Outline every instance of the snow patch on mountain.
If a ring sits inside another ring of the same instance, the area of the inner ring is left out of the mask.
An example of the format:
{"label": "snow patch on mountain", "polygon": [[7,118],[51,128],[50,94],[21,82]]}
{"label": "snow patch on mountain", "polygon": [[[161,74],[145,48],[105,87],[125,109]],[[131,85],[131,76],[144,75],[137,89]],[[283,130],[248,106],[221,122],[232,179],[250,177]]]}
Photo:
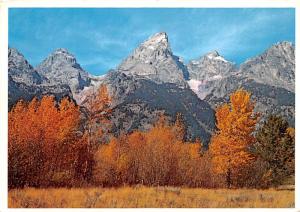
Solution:
{"label": "snow patch on mountain", "polygon": [[187,81],[190,88],[201,100],[204,100],[209,93],[210,95],[210,93],[212,89],[213,88],[208,85],[215,84],[215,81],[221,80],[223,77],[220,75],[216,75],[210,78],[205,80],[201,80],[191,79]]}
{"label": "snow patch on mountain", "polygon": [[198,91],[198,89],[199,85],[203,84],[203,81],[202,80],[198,80],[192,79],[188,81],[188,83],[190,87],[193,91]]}

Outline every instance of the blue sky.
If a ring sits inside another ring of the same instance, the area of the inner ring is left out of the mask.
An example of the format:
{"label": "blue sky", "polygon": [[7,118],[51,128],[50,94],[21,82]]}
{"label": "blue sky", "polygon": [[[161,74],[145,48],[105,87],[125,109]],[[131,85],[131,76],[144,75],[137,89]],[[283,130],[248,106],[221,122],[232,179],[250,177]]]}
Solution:
{"label": "blue sky", "polygon": [[57,48],[66,48],[75,55],[78,61],[85,70],[97,75],[103,74],[108,70],[115,67],[143,41],[153,34],[162,31],[167,32],[172,49],[175,54],[184,58],[186,63],[192,59],[198,58],[209,51],[216,50],[227,59],[238,64],[249,58],[261,53],[272,44],[285,40],[295,43],[295,9],[289,9],[208,9],[204,8],[194,9],[105,9],[44,9],[27,9],[15,8],[9,10],[9,46],[17,48],[28,60],[34,67]]}

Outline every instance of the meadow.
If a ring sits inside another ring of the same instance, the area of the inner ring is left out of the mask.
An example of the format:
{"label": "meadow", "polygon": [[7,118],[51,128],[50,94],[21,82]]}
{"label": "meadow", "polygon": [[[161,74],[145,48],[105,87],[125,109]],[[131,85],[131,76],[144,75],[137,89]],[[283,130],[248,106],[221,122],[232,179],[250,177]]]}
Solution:
{"label": "meadow", "polygon": [[295,207],[295,198],[293,190],[283,190],[269,189],[265,190],[247,189],[213,189],[191,188],[169,187],[147,187],[138,185],[134,187],[104,188],[55,188],[39,189],[35,188],[13,189],[9,191],[8,204],[9,208],[95,208],[224,208],[233,208],[237,207],[252,208],[291,208]]}

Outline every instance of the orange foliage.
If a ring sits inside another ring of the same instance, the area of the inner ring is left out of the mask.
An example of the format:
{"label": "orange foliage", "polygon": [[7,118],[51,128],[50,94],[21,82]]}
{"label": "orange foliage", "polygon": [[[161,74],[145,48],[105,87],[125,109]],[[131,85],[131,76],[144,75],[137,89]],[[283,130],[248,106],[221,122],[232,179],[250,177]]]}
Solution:
{"label": "orange foliage", "polygon": [[250,162],[254,160],[254,156],[249,151],[249,146],[253,144],[255,141],[253,134],[259,115],[253,112],[255,104],[250,100],[251,96],[246,90],[238,90],[230,96],[230,103],[220,106],[216,111],[217,126],[218,130],[211,140],[210,148],[210,152],[212,156],[212,160],[216,173],[226,174],[227,187],[228,185],[230,187],[233,176],[238,174],[241,168],[247,166]]}
{"label": "orange foliage", "polygon": [[[19,101],[9,113],[8,158],[9,164],[9,187],[39,186],[72,186],[84,182],[93,183],[104,186],[112,186],[141,184],[154,186],[159,185],[200,187],[215,187],[218,182],[214,179],[226,175],[227,186],[231,186],[233,180],[254,160],[254,156],[249,152],[249,148],[254,142],[253,132],[258,119],[258,114],[254,113],[254,104],[250,99],[250,94],[243,90],[238,90],[230,96],[230,103],[222,105],[216,112],[217,126],[218,130],[212,138],[209,151],[204,152],[200,141],[190,142],[184,141],[185,129],[179,115],[174,124],[169,123],[165,116],[160,116],[158,121],[154,124],[153,128],[146,132],[136,131],[130,134],[122,134],[118,137],[108,138],[110,126],[111,100],[106,86],[102,85],[97,92],[93,93],[87,100],[85,104],[87,109],[84,129],[80,130],[81,118],[80,108],[66,98],[57,103],[53,97],[45,96],[40,101],[35,98],[29,103]],[[294,137],[294,130],[289,128],[288,133]]]}
{"label": "orange foliage", "polygon": [[206,174],[209,174],[209,167],[204,165],[204,161],[200,154],[201,147],[201,143],[189,143],[183,141],[183,127],[180,121],[177,120],[175,124],[172,125],[167,122],[164,116],[161,116],[159,120],[149,132],[134,132],[128,135],[122,135],[118,138],[112,139],[109,144],[105,144],[100,147],[95,156],[96,165],[94,171],[94,181],[103,186],[114,186],[124,184],[167,185],[177,185],[198,186],[209,183],[209,177],[204,179],[203,175],[199,175],[205,168]]}
{"label": "orange foliage", "polygon": [[78,107],[72,102],[65,98],[57,105],[53,97],[49,96],[44,96],[40,102],[35,98],[29,104],[22,101],[18,102],[14,108],[9,113],[8,127],[9,125],[8,143],[9,177],[9,186],[22,186],[26,185],[35,186],[46,186],[50,184],[64,184],[67,180],[71,180],[74,168],[74,161],[76,161],[76,150],[79,145],[76,133],[80,122],[80,112]]}
{"label": "orange foliage", "polygon": [[99,144],[104,143],[109,130],[111,124],[109,120],[109,116],[111,115],[111,110],[110,106],[111,102],[111,98],[109,95],[106,85],[101,85],[97,91],[92,93],[87,99],[85,105],[87,109],[87,121],[85,125],[86,129],[85,130],[86,135],[85,137],[87,145],[87,150],[82,158],[85,162],[84,173],[84,178],[89,181],[91,180],[94,163],[94,154],[97,149]]}
{"label": "orange foliage", "polygon": [[110,122],[109,121],[109,117],[111,114],[111,110],[110,106],[111,102],[112,101],[110,96],[109,95],[108,90],[106,85],[101,85],[98,90],[94,92],[89,96],[88,95],[87,101],[85,105],[87,109],[87,122],[86,126],[87,128],[87,132],[89,136],[89,141],[92,146],[97,145],[95,144],[101,143],[101,139],[104,133],[109,127]]}

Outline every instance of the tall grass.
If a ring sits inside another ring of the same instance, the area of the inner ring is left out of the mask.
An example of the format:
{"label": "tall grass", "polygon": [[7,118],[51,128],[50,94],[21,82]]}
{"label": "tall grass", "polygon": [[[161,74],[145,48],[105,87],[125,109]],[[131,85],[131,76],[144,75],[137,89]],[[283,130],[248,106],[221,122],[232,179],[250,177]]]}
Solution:
{"label": "tall grass", "polygon": [[8,206],[12,208],[76,208],[144,208],[199,208],[242,207],[251,208],[255,207],[262,208],[284,208],[295,207],[294,195],[294,191],[282,190],[278,191],[274,189],[263,190],[247,189],[198,189],[174,187],[152,187],[137,186],[133,187],[109,188],[59,188],[37,189],[33,188],[15,189],[9,191]]}

